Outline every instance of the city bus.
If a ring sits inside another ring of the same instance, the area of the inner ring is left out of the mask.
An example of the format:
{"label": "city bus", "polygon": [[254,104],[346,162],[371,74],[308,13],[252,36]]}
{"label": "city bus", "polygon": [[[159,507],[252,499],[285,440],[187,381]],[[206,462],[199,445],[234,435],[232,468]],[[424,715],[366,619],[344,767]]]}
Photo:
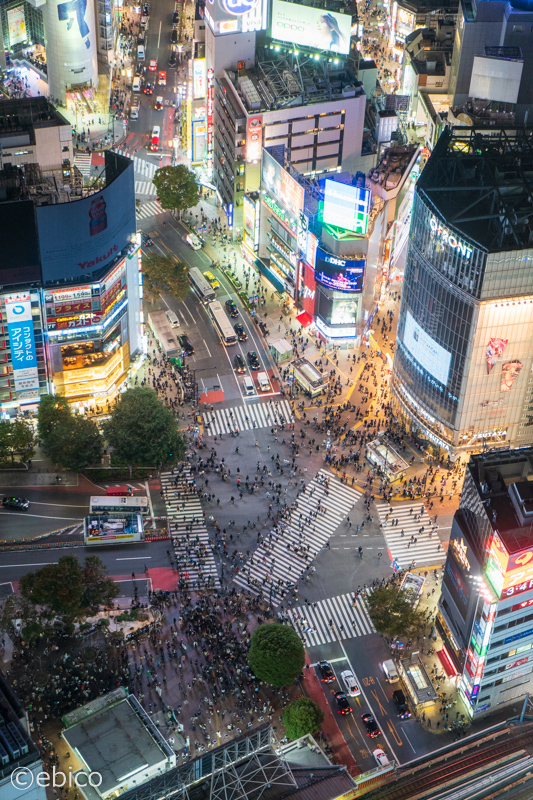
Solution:
{"label": "city bus", "polygon": [[215,301],[208,304],[208,312],[212,320],[215,329],[222,343],[226,346],[237,343],[237,336],[232,325],[220,303],[221,302]]}
{"label": "city bus", "polygon": [[216,295],[215,292],[201,272],[198,268],[192,268],[189,272],[189,280],[196,294],[203,304],[207,304],[216,299]]}
{"label": "city bus", "polygon": [[90,514],[119,513],[123,511],[128,513],[137,514],[147,514],[149,510],[148,504],[148,500],[146,496],[90,496]]}

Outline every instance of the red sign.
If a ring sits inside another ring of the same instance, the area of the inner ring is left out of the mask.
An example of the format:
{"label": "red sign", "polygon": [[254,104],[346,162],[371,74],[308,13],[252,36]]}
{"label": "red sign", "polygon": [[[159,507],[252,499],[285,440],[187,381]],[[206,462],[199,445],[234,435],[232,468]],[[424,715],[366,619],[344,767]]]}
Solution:
{"label": "red sign", "polygon": [[207,168],[212,170],[213,162],[213,121],[214,99],[214,70],[210,67],[207,71],[207,130]]}
{"label": "red sign", "polygon": [[303,309],[313,318],[315,314],[315,306],[316,286],[314,270],[305,262],[301,262],[304,270],[303,275],[304,277],[301,297]]}
{"label": "red sign", "polygon": [[530,606],[533,605],[533,599],[528,599],[530,600],[524,601],[513,606],[512,605],[511,611],[513,612]]}
{"label": "red sign", "polygon": [[82,314],[76,317],[61,318],[54,321],[54,327],[59,330],[64,329],[75,329],[100,324],[102,317],[102,312],[93,312],[89,314]]}
{"label": "red sign", "polygon": [[122,281],[120,277],[105,293],[101,298],[101,306],[102,312],[106,311],[108,307],[119,293],[122,288]]}
{"label": "red sign", "polygon": [[54,312],[55,316],[60,316],[66,314],[72,314],[79,313],[85,311],[90,311],[92,307],[91,300],[87,301],[76,301],[69,303],[64,303],[60,305],[54,305]]}
{"label": "red sign", "polygon": [[261,161],[262,142],[262,116],[249,117],[247,124],[246,151],[246,162]]}

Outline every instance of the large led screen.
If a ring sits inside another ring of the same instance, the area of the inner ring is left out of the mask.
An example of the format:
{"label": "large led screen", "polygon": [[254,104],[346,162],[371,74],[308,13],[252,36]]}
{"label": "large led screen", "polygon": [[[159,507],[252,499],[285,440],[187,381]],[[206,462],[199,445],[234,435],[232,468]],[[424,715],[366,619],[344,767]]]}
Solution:
{"label": "large led screen", "polygon": [[451,362],[451,354],[426,333],[414,319],[408,310],[406,317],[403,340],[405,347],[421,366],[438,381],[444,385],[447,384]]}
{"label": "large led screen", "polygon": [[78,201],[37,208],[37,216],[43,278],[45,282],[74,279],[87,280],[90,276],[101,272],[105,266],[115,260],[130,241],[136,229],[133,162],[103,190]]}
{"label": "large led screen", "polygon": [[262,181],[269,193],[284,205],[287,209],[298,215],[303,210],[304,200],[304,189],[267,151],[263,149],[262,156]]}
{"label": "large led screen", "polygon": [[344,54],[348,54],[350,50],[351,15],[338,13],[282,0],[273,0],[272,7],[271,36],[276,39],[291,42],[298,45]]}
{"label": "large led screen", "polygon": [[327,179],[325,183],[325,190],[323,214],[323,222],[363,236],[367,233],[370,208],[370,190]]}
{"label": "large led screen", "polygon": [[326,287],[335,291],[346,292],[361,292],[363,288],[363,284],[365,267],[365,260],[347,259],[336,257],[324,251],[321,247],[317,247],[316,252],[315,277],[316,281]]}

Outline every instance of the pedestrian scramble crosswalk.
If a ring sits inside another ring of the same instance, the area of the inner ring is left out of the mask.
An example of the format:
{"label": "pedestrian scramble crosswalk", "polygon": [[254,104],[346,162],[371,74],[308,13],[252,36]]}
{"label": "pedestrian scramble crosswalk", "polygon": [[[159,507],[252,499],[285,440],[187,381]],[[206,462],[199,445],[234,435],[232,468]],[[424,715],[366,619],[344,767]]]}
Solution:
{"label": "pedestrian scramble crosswalk", "polygon": [[138,220],[146,218],[153,217],[164,212],[160,205],[159,201],[148,201],[142,203],[140,207],[136,211],[136,216]]}
{"label": "pedestrian scramble crosswalk", "polygon": [[89,177],[91,173],[91,153],[83,152],[78,152],[75,154],[74,161],[75,165],[84,177]]}
{"label": "pedestrian scramble crosswalk", "polygon": [[331,598],[289,609],[282,617],[283,621],[287,621],[296,630],[306,647],[321,645],[326,643],[358,637],[372,634],[376,632],[369,615],[365,599],[361,593],[354,601],[354,594],[344,594]]}
{"label": "pedestrian scramble crosswalk", "polygon": [[201,586],[219,587],[218,575],[210,540],[204,521],[202,509],[198,494],[195,490],[195,479],[189,466],[184,466],[181,472],[166,472],[161,474],[161,484],[166,506],[171,538],[180,580],[185,580],[192,589]]}
{"label": "pedestrian scramble crosswalk", "polygon": [[135,180],[135,194],[145,196],[157,196],[157,191],[155,185],[150,181],[145,181]]}
{"label": "pedestrian scramble crosswalk", "polygon": [[217,409],[213,412],[207,411],[203,412],[205,435],[211,436],[229,433],[236,429],[240,431],[268,427],[274,427],[284,424],[292,424],[294,420],[292,410],[288,399],[275,402],[262,403],[262,402]]}
{"label": "pedestrian scramble crosswalk", "polygon": [[143,159],[138,156],[129,154],[129,151],[123,149],[117,148],[116,152],[129,158],[133,161],[135,175],[144,176],[148,180],[152,180],[157,169],[158,168],[154,162]]}
{"label": "pedestrian scramble crosswalk", "polygon": [[288,587],[309,576],[317,569],[311,564],[363,493],[348,487],[326,470],[321,469],[298,496],[291,508],[290,514],[263,541],[248,560],[240,568],[233,580],[237,585],[270,601],[275,606],[280,603]]}
{"label": "pedestrian scramble crosswalk", "polygon": [[376,505],[389,552],[400,568],[440,565],[445,561],[446,555],[442,548],[438,534],[438,526],[432,522],[422,501],[417,501],[406,504],[392,506],[388,503],[377,503]]}

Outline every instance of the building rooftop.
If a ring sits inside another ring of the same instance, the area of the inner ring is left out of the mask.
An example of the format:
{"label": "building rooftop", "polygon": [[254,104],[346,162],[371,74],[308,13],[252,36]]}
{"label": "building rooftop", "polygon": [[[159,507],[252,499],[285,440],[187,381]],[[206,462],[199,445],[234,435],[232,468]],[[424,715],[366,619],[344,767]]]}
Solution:
{"label": "building rooftop", "polygon": [[523,249],[533,246],[533,232],[531,222],[533,215],[533,128],[512,129],[454,128],[442,133],[418,181],[416,190],[435,211],[452,229],[482,249],[493,252]]}
{"label": "building rooftop", "polygon": [[5,135],[23,131],[30,131],[35,128],[63,126],[70,126],[69,121],[49,103],[46,97],[31,97],[18,99],[3,100],[0,104],[0,139]]}
{"label": "building rooftop", "polygon": [[227,79],[231,81],[246,109],[250,113],[336,101],[352,97],[364,95],[363,86],[343,64],[327,64],[309,59],[303,56],[276,56],[266,48],[253,69],[226,72]]}
{"label": "building rooftop", "polygon": [[533,540],[533,447],[513,450],[502,450],[472,456],[467,467],[472,477],[477,490],[485,508],[485,512],[493,530],[498,533],[509,553],[517,552],[530,545]]}
{"label": "building rooftop", "polygon": [[103,795],[124,783],[129,776],[138,775],[138,784],[143,782],[143,770],[152,768],[161,762],[163,766],[173,753],[152,723],[149,717],[134,697],[130,697],[91,716],[66,730],[63,735],[69,746],[78,753],[89,771],[98,772],[103,778],[98,790]]}
{"label": "building rooftop", "polygon": [[40,761],[40,756],[27,731],[24,710],[1,675],[0,676],[0,782],[18,768],[28,767],[36,762]]}

